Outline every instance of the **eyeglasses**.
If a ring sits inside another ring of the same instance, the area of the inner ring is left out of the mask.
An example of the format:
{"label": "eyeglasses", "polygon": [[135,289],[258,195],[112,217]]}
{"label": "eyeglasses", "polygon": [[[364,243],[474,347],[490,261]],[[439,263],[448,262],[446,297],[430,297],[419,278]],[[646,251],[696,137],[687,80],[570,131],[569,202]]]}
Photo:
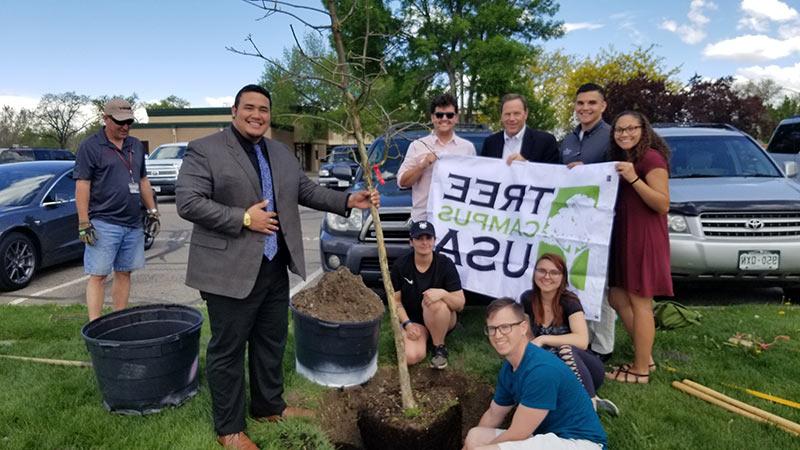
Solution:
{"label": "eyeglasses", "polygon": [[134,123],[134,119],[130,119],[122,121],[120,121],[112,117],[111,118],[112,120],[116,125],[121,126],[126,126],[124,125],[130,126]]}
{"label": "eyeglasses", "polygon": [[517,325],[521,324],[525,322],[524,320],[514,323],[501,324],[496,326],[488,326],[488,325],[484,327],[484,333],[488,336],[495,336],[498,330],[503,336],[509,334],[513,327]]}
{"label": "eyeglasses", "polygon": [[434,115],[437,119],[441,119],[445,117],[449,119],[451,119],[455,117],[456,113],[454,112],[435,112]]}
{"label": "eyeglasses", "polygon": [[618,135],[627,134],[633,134],[635,130],[641,129],[642,128],[641,124],[640,126],[633,126],[622,128],[614,128],[614,134]]}
{"label": "eyeglasses", "polygon": [[549,275],[551,279],[562,275],[564,274],[560,271],[556,270],[547,270],[542,268],[538,268],[534,270],[536,274],[542,277]]}

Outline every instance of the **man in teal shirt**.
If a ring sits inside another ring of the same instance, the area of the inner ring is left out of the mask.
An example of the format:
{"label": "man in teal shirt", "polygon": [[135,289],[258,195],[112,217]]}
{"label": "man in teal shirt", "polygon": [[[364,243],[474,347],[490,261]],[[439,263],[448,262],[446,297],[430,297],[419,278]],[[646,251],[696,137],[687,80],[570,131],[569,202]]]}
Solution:
{"label": "man in teal shirt", "polygon": [[[551,353],[539,348],[528,340],[527,331],[530,325],[521,305],[509,298],[500,298],[488,305],[485,331],[492,346],[505,360],[499,374],[494,398],[477,426],[470,430],[465,441],[464,450],[475,450],[572,449],[603,449],[607,443],[607,436],[586,392],[567,366]],[[498,428],[515,405],[517,407],[508,430]]]}

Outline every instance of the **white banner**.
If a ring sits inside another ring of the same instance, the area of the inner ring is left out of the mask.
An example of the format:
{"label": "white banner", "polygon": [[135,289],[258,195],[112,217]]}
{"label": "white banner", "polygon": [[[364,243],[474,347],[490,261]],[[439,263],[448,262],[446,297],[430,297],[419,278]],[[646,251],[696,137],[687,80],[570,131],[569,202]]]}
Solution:
{"label": "white banner", "polygon": [[565,258],[569,272],[569,285],[581,300],[587,319],[599,320],[603,293],[605,288],[610,241],[618,183],[614,163],[583,165],[570,169],[562,165],[516,162],[509,166],[501,159],[444,155],[435,163],[428,205],[428,218],[435,226],[438,250],[455,261],[464,289],[495,297],[508,296],[516,300],[524,290],[531,289],[535,262],[542,253],[556,253]]}

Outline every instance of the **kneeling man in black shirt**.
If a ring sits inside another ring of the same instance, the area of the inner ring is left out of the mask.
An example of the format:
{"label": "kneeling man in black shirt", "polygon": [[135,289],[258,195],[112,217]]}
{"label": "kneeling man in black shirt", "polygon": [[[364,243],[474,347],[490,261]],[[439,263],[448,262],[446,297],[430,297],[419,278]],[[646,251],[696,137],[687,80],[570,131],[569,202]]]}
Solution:
{"label": "kneeling man in black shirt", "polygon": [[398,309],[398,317],[404,330],[404,339],[407,364],[412,365],[424,360],[427,352],[427,342],[430,337],[433,347],[430,366],[439,370],[447,367],[448,352],[445,346],[446,334],[456,326],[457,312],[463,310],[465,299],[458,273],[453,262],[445,256],[434,252],[435,240],[435,230],[431,223],[424,221],[412,223],[410,231],[410,244],[414,251],[397,259],[391,270],[391,276],[395,294],[394,299]]}

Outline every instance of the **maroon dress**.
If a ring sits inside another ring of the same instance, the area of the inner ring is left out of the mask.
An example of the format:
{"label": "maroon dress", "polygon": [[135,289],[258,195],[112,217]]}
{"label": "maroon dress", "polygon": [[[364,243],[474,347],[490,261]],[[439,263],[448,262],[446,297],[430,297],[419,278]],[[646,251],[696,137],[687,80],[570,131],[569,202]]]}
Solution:
{"label": "maroon dress", "polygon": [[[673,296],[673,291],[671,275],[669,239],[666,215],[661,215],[648,206],[629,183],[621,178],[619,195],[616,208],[611,249],[610,286],[623,288],[627,291],[643,297],[664,296]],[[650,148],[634,166],[637,174],[643,182],[649,172],[658,168],[668,170],[666,159],[657,151]]]}

